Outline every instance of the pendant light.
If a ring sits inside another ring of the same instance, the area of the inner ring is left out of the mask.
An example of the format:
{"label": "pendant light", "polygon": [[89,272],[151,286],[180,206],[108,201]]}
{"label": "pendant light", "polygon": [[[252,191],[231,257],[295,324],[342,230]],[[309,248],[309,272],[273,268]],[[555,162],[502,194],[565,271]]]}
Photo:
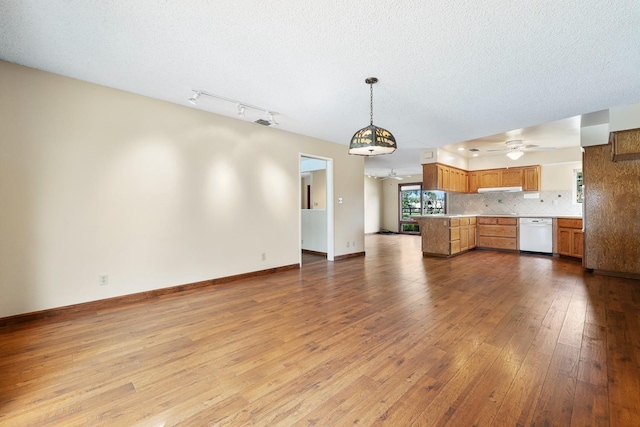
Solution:
{"label": "pendant light", "polygon": [[389,154],[395,151],[397,146],[394,136],[388,131],[382,128],[373,125],[373,85],[379,81],[376,77],[369,77],[364,82],[370,85],[370,125],[356,132],[350,141],[349,154],[369,156],[384,154]]}

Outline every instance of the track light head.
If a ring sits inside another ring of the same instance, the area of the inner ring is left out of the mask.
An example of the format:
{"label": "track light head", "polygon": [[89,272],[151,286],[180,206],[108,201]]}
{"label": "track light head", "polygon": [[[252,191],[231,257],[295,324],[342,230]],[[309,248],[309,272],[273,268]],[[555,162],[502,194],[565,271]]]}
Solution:
{"label": "track light head", "polygon": [[194,93],[192,97],[188,100],[192,105],[196,105],[197,104],[197,100],[200,98],[201,94],[199,91],[193,91]]}
{"label": "track light head", "polygon": [[245,106],[238,104],[238,116],[240,117],[244,117],[245,115]]}
{"label": "track light head", "polygon": [[279,124],[274,118],[274,117],[273,113],[269,112],[267,112],[268,122],[269,120],[270,125],[279,125]]}

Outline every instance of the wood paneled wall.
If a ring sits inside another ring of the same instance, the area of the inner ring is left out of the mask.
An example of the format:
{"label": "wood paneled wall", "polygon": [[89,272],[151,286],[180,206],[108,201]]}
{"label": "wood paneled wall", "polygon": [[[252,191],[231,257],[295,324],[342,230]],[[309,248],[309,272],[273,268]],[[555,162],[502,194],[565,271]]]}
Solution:
{"label": "wood paneled wall", "polygon": [[640,276],[640,258],[638,254],[640,247],[640,160],[631,160],[616,162],[612,161],[611,145],[584,147],[583,167],[585,191],[585,244],[584,267],[596,270]]}

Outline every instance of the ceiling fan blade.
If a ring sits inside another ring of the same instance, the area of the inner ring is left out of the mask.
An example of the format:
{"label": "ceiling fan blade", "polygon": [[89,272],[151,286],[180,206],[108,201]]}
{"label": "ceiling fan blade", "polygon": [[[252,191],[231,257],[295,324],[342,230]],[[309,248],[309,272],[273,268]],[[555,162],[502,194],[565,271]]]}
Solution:
{"label": "ceiling fan blade", "polygon": [[403,179],[402,177],[394,176],[390,178],[392,178],[398,180],[403,180]]}
{"label": "ceiling fan blade", "polygon": [[523,148],[520,150],[525,151],[552,151],[558,149],[555,147],[543,147],[535,146],[531,148]]}
{"label": "ceiling fan blade", "polygon": [[485,151],[492,152],[509,151],[511,150],[508,148],[501,148],[499,149],[488,149]]}

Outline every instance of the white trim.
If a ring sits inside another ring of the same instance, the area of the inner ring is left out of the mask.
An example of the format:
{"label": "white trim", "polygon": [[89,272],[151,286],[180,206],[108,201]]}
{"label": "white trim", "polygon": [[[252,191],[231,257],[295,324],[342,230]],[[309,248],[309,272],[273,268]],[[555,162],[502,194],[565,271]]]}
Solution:
{"label": "white trim", "polygon": [[[301,171],[301,162],[303,157],[313,158],[326,161],[327,162],[326,175],[326,195],[327,199],[326,203],[327,219],[327,261],[334,261],[335,256],[334,229],[334,190],[333,167],[333,159],[313,154],[301,153],[300,151],[298,165],[298,174],[300,177]],[[301,208],[302,198],[301,200],[302,189],[300,186],[300,179],[298,179],[298,207],[299,211],[298,218],[298,223],[299,265],[302,266],[302,229]]]}

